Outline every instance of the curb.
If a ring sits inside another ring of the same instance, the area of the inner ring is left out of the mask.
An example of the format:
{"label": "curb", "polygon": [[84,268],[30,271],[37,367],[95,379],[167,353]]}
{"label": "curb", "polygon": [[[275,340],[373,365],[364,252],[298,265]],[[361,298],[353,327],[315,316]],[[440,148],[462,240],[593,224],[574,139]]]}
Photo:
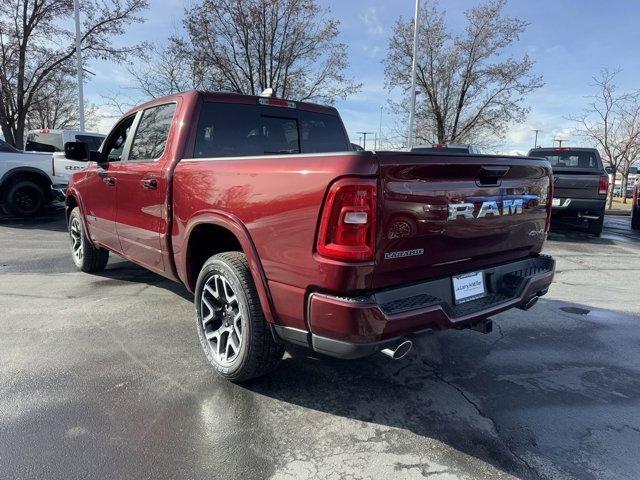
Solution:
{"label": "curb", "polygon": [[613,210],[607,210],[605,211],[605,215],[618,216],[628,216],[632,215],[630,210],[612,209]]}

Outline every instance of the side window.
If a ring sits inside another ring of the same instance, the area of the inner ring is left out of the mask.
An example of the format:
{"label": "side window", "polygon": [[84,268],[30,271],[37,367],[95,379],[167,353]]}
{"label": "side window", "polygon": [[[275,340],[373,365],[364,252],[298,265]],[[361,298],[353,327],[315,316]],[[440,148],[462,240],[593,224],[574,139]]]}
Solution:
{"label": "side window", "polygon": [[102,152],[109,162],[120,161],[122,156],[124,147],[132,125],[135,118],[135,114],[133,114],[121,121],[109,135],[104,142]]}
{"label": "side window", "polygon": [[90,150],[94,151],[98,151],[103,140],[103,137],[101,137],[90,135],[76,135],[75,137],[77,142],[83,142],[87,144]]}
{"label": "side window", "polygon": [[160,158],[164,151],[176,106],[175,102],[147,109],[143,112],[142,117],[137,128],[129,155],[127,160],[154,160]]}

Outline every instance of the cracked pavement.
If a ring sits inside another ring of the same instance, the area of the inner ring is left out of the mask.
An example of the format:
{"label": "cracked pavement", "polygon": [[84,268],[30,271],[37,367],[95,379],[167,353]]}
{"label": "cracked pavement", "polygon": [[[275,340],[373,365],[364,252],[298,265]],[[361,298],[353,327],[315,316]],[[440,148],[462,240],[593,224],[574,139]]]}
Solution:
{"label": "cracked pavement", "polygon": [[302,349],[292,348],[275,374],[240,387],[216,377],[202,355],[196,333],[190,295],[183,288],[113,255],[107,270],[97,276],[75,272],[68,251],[65,224],[58,209],[46,216],[29,222],[0,218],[0,470],[4,479],[105,478],[356,479],[595,478],[640,479],[640,303],[638,299],[640,236],[629,230],[629,217],[607,217],[604,237],[597,239],[569,231],[552,234],[545,250],[557,259],[558,274],[549,294],[527,313],[517,310],[494,316],[494,333],[486,335],[471,331],[430,333],[415,340],[413,352],[396,363],[381,355],[349,362],[319,357]]}

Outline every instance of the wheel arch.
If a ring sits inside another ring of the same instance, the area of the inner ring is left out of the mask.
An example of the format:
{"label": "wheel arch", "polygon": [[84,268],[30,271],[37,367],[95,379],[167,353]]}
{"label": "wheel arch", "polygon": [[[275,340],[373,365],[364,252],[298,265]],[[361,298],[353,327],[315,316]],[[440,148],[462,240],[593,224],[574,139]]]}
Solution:
{"label": "wheel arch", "polygon": [[[175,257],[178,275],[190,292],[194,292],[197,279],[201,268],[205,261],[213,255],[225,251],[240,251],[246,255],[254,282],[266,320],[270,323],[275,323],[275,315],[266,277],[255,246],[248,231],[241,221],[234,216],[220,212],[208,212],[199,215],[189,221],[184,232],[184,241],[181,251]],[[216,240],[209,240],[215,236]]]}
{"label": "wheel arch", "polygon": [[17,167],[10,170],[5,173],[0,180],[0,196],[4,195],[5,192],[12,180],[22,178],[31,180],[38,184],[42,189],[46,199],[51,199],[51,187],[52,183],[51,179],[43,170],[33,167],[28,167]]}

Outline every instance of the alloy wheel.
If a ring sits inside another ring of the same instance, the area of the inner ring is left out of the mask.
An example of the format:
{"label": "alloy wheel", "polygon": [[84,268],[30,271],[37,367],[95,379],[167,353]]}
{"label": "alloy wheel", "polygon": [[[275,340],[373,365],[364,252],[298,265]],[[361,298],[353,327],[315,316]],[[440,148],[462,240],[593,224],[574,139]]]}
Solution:
{"label": "alloy wheel", "polygon": [[203,287],[201,298],[201,320],[204,333],[216,362],[224,366],[229,366],[234,362],[240,353],[243,341],[242,315],[240,311],[237,295],[227,280],[221,275],[215,274],[208,278]]}
{"label": "alloy wheel", "polygon": [[74,217],[70,223],[69,231],[71,240],[72,253],[77,263],[81,263],[83,256],[83,251],[82,232],[81,228],[80,221],[77,217]]}

